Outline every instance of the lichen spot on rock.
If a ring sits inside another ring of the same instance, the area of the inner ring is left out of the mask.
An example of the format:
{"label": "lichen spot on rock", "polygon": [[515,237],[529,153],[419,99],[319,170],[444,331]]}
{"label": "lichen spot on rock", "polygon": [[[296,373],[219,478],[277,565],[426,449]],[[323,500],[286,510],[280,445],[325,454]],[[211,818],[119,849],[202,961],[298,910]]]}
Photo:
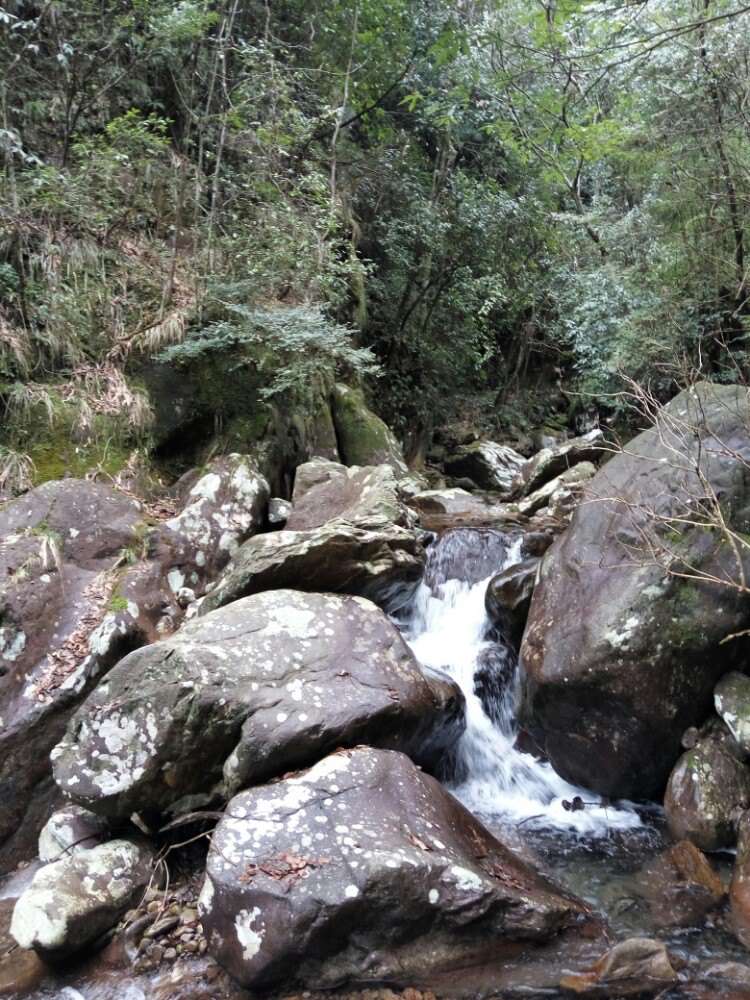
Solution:
{"label": "lichen spot on rock", "polygon": [[256,906],[252,911],[242,910],[238,913],[235,919],[235,926],[238,939],[243,950],[243,956],[246,962],[252,960],[258,952],[261,946],[262,940],[261,928],[255,929],[255,922],[260,915],[260,909]]}

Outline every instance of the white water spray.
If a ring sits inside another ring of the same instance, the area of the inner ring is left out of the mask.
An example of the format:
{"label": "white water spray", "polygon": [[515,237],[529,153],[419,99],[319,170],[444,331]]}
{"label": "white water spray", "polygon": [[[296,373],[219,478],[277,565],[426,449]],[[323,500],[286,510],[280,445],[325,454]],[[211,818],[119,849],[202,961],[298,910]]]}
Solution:
{"label": "white water spray", "polygon": [[[641,826],[641,822],[635,810],[602,805],[598,796],[565,782],[549,765],[514,747],[518,730],[515,720],[515,703],[518,679],[517,659],[510,647],[487,638],[492,628],[483,602],[490,577],[520,561],[521,539],[488,530],[453,529],[431,545],[424,579],[417,592],[409,620],[404,627],[405,637],[419,661],[430,668],[445,671],[459,684],[466,698],[466,730],[455,750],[455,782],[450,790],[472,811],[506,824],[524,821],[528,825],[565,828],[587,835],[604,835],[611,830]],[[571,802],[578,795],[587,805],[581,810],[569,811],[562,802]],[[484,686],[483,699],[478,695],[478,684]]]}

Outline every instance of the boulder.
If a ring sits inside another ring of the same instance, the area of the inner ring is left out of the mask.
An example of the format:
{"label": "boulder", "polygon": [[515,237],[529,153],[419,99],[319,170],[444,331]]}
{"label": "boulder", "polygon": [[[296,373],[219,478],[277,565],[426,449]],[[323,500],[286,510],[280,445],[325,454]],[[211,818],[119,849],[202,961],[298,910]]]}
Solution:
{"label": "boulder", "polygon": [[203,614],[244,596],[276,588],[291,588],[353,594],[368,597],[391,612],[407,603],[421,578],[425,561],[422,535],[411,527],[412,516],[398,498],[394,473],[388,466],[348,469],[346,477],[336,477],[311,488],[298,500],[284,531],[254,537],[242,546],[228,565],[217,586],[207,597],[200,610]]}
{"label": "boulder", "polygon": [[40,993],[35,988],[45,976],[49,975],[50,969],[37,955],[34,951],[20,948],[10,932],[13,911],[19,898],[30,883],[35,873],[34,866],[23,869],[3,880],[0,902],[0,997],[16,1000],[20,997],[39,997]]}
{"label": "boulder", "polygon": [[579,487],[593,477],[596,472],[596,467],[590,462],[580,462],[550,480],[518,502],[518,509],[520,513],[529,515],[554,502],[554,497],[559,505],[559,498],[564,494],[572,495],[575,487]]}
{"label": "boulder", "polygon": [[686,927],[695,926],[707,911],[722,901],[726,893],[724,884],[699,849],[691,842],[682,840],[645,864],[639,873],[636,880],[640,894],[648,900],[652,917],[657,925],[664,927]]}
{"label": "boulder", "polygon": [[730,672],[719,682],[714,691],[714,703],[717,712],[724,722],[741,749],[746,753],[750,752],[750,678],[737,672]]}
{"label": "boulder", "polygon": [[279,530],[283,528],[292,512],[292,504],[288,501],[281,498],[271,498],[269,502],[268,513],[268,525],[271,530]]}
{"label": "boulder", "polygon": [[[741,592],[710,581],[677,576],[685,563],[711,579],[737,573],[733,547],[700,523],[676,533],[672,517],[683,514],[692,497],[704,495],[707,481],[720,499],[729,523],[750,500],[750,482],[744,473],[750,458],[750,395],[745,388],[703,385],[676,397],[659,418],[659,425],[642,433],[595,476],[586,487],[586,500],[573,514],[569,529],[556,541],[543,560],[522,646],[522,720],[562,776],[611,797],[647,798],[659,796],[679,754],[681,733],[707,716],[717,680],[746,656],[747,643],[740,639],[722,646],[723,638],[750,625],[750,608]],[[656,553],[663,554],[678,573],[670,573]]]}
{"label": "boulder", "polygon": [[430,489],[431,484],[427,476],[420,472],[410,472],[409,474],[399,479],[397,486],[399,498],[405,503],[409,505],[412,498],[418,494]]}
{"label": "boulder", "polygon": [[662,942],[646,938],[631,938],[617,944],[601,958],[592,969],[581,973],[565,974],[561,980],[561,986],[578,994],[616,998],[660,994],[678,979],[666,947]]}
{"label": "boulder", "polygon": [[208,582],[212,581],[245,539],[264,527],[269,499],[269,486],[247,456],[233,454],[214,461],[204,468],[198,480],[189,492],[184,507],[174,516],[158,527],[149,539],[150,556],[163,564],[171,592],[176,593],[186,584],[200,595]]}
{"label": "boulder", "polygon": [[750,812],[745,812],[741,817],[738,824],[738,834],[737,853],[733,872],[729,887],[730,912],[729,917],[730,926],[740,941],[746,948],[750,948]]}
{"label": "boulder", "polygon": [[213,837],[199,909],[210,952],[238,983],[254,990],[297,986],[322,989],[345,983],[408,981],[411,975],[426,981],[432,972],[490,959],[511,941],[541,942],[578,921],[585,912],[583,905],[550,885],[518,859],[441,786],[400,753],[363,747],[333,754],[299,776],[248,791],[232,800]]}
{"label": "boulder", "polygon": [[521,557],[525,560],[535,557],[540,557],[544,555],[551,546],[560,530],[559,526],[554,530],[549,527],[543,530],[533,530],[524,533],[521,548]]}
{"label": "boulder", "polygon": [[[732,995],[731,1000],[746,1000],[750,989],[750,966],[731,961],[722,961],[711,963],[706,963],[701,970],[701,981],[712,980],[717,981],[722,984],[731,984],[735,986],[747,988],[740,993]],[[716,995],[716,1000],[725,1000],[726,993]]]}
{"label": "boulder", "polygon": [[511,448],[489,440],[480,440],[461,446],[444,460],[445,473],[455,479],[467,478],[483,489],[507,492],[524,462],[524,458]]}
{"label": "boulder", "polygon": [[407,500],[408,506],[420,513],[452,515],[485,511],[488,506],[487,502],[480,497],[476,496],[465,490],[458,488],[437,490],[425,490],[415,494]]}
{"label": "boulder", "polygon": [[298,466],[295,472],[294,486],[292,496],[292,506],[298,504],[302,497],[312,488],[336,478],[345,478],[347,474],[347,466],[321,457],[314,457],[309,461]]}
{"label": "boulder", "polygon": [[347,466],[372,466],[384,464],[390,466],[399,477],[405,476],[408,472],[402,449],[392,432],[383,421],[366,406],[362,392],[340,384],[335,386],[331,399],[332,415],[341,459]]}
{"label": "boulder", "polygon": [[38,832],[55,807],[55,797],[49,784],[49,752],[62,734],[71,712],[98,680],[136,640],[129,636],[122,609],[111,606],[116,589],[115,567],[125,550],[135,547],[143,514],[140,504],[98,484],[73,479],[44,484],[0,510],[0,802],[0,873],[8,870],[21,859],[35,855]]}
{"label": "boulder", "polygon": [[123,915],[158,878],[152,853],[143,843],[126,840],[114,840],[40,868],[16,904],[11,925],[11,934],[23,949],[33,949],[45,962],[57,962],[93,944],[115,925]]}
{"label": "boulder", "polygon": [[533,457],[522,463],[511,485],[511,494],[515,498],[527,497],[546,483],[569,470],[580,463],[596,463],[612,449],[605,445],[601,432],[597,431],[583,437],[569,440],[562,444],[543,448]]}
{"label": "boulder", "polygon": [[366,742],[403,750],[425,765],[434,764],[463,731],[463,698],[454,682],[425,676],[396,628],[376,606],[361,598],[275,590],[242,600],[183,626],[173,637],[134,652],[121,661],[73,719],[64,740],[53,751],[55,779],[68,796],[99,814],[126,817],[134,811],[162,812],[182,800],[189,804],[198,796],[224,798],[241,788],[307,765],[335,748]]}
{"label": "boulder", "polygon": [[185,612],[193,605],[188,617],[196,610],[194,603],[203,596],[243,542],[266,525],[269,499],[268,484],[247,456],[230,454],[192,472],[179,511],[167,520],[140,534],[139,560],[119,577],[117,594],[123,611],[134,616],[128,624],[131,632],[137,629],[142,637],[140,644],[155,641],[175,631],[186,616]]}
{"label": "boulder", "polygon": [[49,752],[62,736],[71,714],[114,663],[134,648],[173,632],[184,617],[187,605],[202,593],[240,543],[264,523],[268,486],[245,457],[232,455],[213,461],[186,484],[182,510],[154,526],[142,505],[128,496],[98,484],[73,479],[45,484],[0,511],[0,665],[0,759],[0,800],[7,804],[0,817],[0,872],[34,853],[39,831],[59,803],[50,775]]}
{"label": "boulder", "polygon": [[712,739],[701,740],[696,748],[683,754],[669,778],[664,803],[668,825],[675,838],[689,840],[702,850],[712,851],[733,845],[736,838],[736,825],[739,815],[750,803],[750,771],[732,756],[720,742]]}
{"label": "boulder", "polygon": [[69,804],[53,814],[40,832],[38,852],[39,859],[45,863],[55,862],[66,856],[80,853],[101,843],[107,829],[106,820],[75,804]]}
{"label": "boulder", "polygon": [[508,640],[517,643],[521,638],[526,622],[540,562],[540,558],[532,558],[510,566],[492,578],[488,585],[485,598],[485,606],[489,617]]}

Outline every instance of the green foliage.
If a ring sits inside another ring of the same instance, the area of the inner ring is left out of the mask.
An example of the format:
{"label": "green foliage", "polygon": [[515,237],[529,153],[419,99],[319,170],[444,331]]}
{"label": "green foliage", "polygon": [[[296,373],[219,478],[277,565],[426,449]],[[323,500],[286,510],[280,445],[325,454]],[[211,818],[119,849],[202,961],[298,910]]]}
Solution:
{"label": "green foliage", "polygon": [[[513,0],[452,4],[445,0],[247,0],[101,2],[58,0],[54,5],[9,8],[0,17],[0,221],[0,378],[52,397],[65,380],[89,365],[112,364],[129,374],[164,342],[166,362],[200,369],[201,392],[233,397],[219,408],[226,420],[245,420],[250,437],[261,434],[270,402],[306,406],[334,376],[377,381],[381,414],[403,431],[415,432],[476,399],[491,407],[497,427],[517,418],[503,406],[526,386],[558,383],[610,404],[622,373],[670,392],[669,366],[689,360],[717,379],[736,379],[748,365],[747,207],[750,203],[749,16],[722,0],[712,0],[709,18],[683,0],[611,8],[581,0],[544,6]],[[148,442],[149,428],[123,403],[129,431],[112,435],[118,449]],[[234,405],[243,395],[259,402],[253,409]],[[18,433],[5,441],[14,450],[25,446]]]}
{"label": "green foliage", "polygon": [[[280,395],[293,404],[304,404],[317,398],[321,390],[337,377],[355,379],[375,374],[376,364],[371,351],[354,346],[350,329],[327,318],[320,308],[305,306],[270,309],[255,308],[229,301],[217,301],[214,308],[225,317],[190,331],[183,343],[168,348],[156,358],[161,362],[181,364],[199,362],[208,355],[218,356],[223,369],[229,374],[250,366],[257,369],[263,383],[259,393],[261,399],[268,401]],[[225,292],[237,289],[216,289]]]}

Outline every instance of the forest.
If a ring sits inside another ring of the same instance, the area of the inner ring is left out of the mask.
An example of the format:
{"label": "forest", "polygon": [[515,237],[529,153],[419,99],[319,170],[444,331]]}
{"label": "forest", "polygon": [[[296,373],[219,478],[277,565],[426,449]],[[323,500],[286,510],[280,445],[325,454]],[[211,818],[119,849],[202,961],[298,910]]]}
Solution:
{"label": "forest", "polygon": [[0,994],[23,1000],[565,1000],[750,1000],[750,4],[717,0],[4,0],[0,7]]}
{"label": "forest", "polygon": [[[135,449],[147,455],[165,439],[149,376],[159,363],[215,372],[222,391],[204,387],[191,404],[193,421],[224,434],[239,421],[247,428],[267,406],[310,407],[312,394],[336,376],[360,381],[414,456],[440,423],[462,420],[512,435],[571,411],[617,419],[626,379],[645,380],[666,399],[693,369],[715,380],[740,381],[746,372],[750,85],[748,10],[725,0],[648,0],[630,3],[403,0],[134,3],[63,3],[8,3],[2,10],[2,242],[0,246],[0,379],[5,408],[3,480],[10,488],[51,477],[55,441],[76,433],[89,465],[116,471]],[[251,414],[234,396],[239,371],[246,403],[248,371],[256,382]]]}

